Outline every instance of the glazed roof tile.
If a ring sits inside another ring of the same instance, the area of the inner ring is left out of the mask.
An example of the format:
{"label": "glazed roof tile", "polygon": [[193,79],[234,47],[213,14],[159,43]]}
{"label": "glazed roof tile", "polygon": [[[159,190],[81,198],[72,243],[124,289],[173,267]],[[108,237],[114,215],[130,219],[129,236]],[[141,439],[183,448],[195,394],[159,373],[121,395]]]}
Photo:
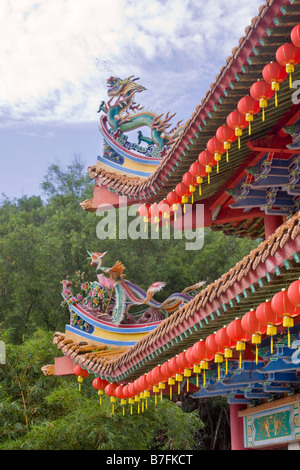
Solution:
{"label": "glazed roof tile", "polygon": [[[67,341],[64,334],[59,332],[54,335],[54,342],[64,355],[69,355],[74,361],[98,375],[118,381],[124,381],[132,379],[182,351],[198,340],[205,337],[231,321],[238,315],[246,313],[250,308],[254,308],[268,297],[300,276],[300,260],[297,256],[300,251],[300,211],[278,228],[275,233],[253,250],[226,273],[206,287],[190,301],[183,306],[130,348],[124,349],[101,350],[97,347],[89,347]],[[260,280],[265,276],[268,278],[268,282]],[[288,261],[289,267],[284,266]],[[236,300],[240,296],[242,300]]]}
{"label": "glazed roof tile", "polygon": [[[260,6],[258,15],[253,18],[250,25],[246,27],[244,36],[240,38],[238,46],[234,47],[231,54],[202,99],[200,105],[197,105],[190,119],[186,122],[183,133],[179,137],[151,175],[147,179],[132,178],[126,175],[122,176],[101,169],[97,175],[94,164],[89,168],[98,183],[120,194],[127,195],[138,200],[145,197],[149,203],[161,199],[180,182],[183,174],[197,158],[200,151],[204,150],[207,140],[215,135],[217,127],[225,122],[225,118],[229,112],[235,109],[237,103],[254,82],[260,78],[263,66],[273,60],[278,46],[287,41],[292,27],[299,22],[299,0],[268,0]],[[203,191],[203,196],[197,198],[201,200],[215,193],[226,180],[229,174],[237,168],[249,153],[247,147],[244,152],[238,152],[238,155],[233,154],[233,163],[218,175],[215,184]],[[265,135],[285,112],[290,108],[289,100],[281,100],[289,103],[272,110],[269,121],[253,128],[254,135]],[[172,170],[172,175],[166,183],[165,174]],[[199,133],[199,125],[203,127],[199,138],[195,138],[195,132]],[[222,96],[222,106],[218,101]],[[265,47],[268,53],[262,53]],[[194,142],[191,146],[191,138]]]}

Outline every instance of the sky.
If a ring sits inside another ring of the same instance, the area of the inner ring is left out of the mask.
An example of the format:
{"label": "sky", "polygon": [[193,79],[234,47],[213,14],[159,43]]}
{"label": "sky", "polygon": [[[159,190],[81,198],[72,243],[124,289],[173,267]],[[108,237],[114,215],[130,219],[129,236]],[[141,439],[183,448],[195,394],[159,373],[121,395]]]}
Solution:
{"label": "sky", "polygon": [[75,156],[80,157],[86,167],[95,163],[102,150],[102,138],[98,128],[100,116],[97,112],[100,101],[107,101],[107,80],[111,75],[123,78],[133,75],[146,90],[136,96],[136,101],[147,110],[160,114],[169,111],[176,114],[172,121],[173,126],[179,120],[187,121],[203,98],[233,49],[257,12],[264,0],[10,0],[0,0],[0,143],[0,193],[11,199],[34,195],[43,195],[40,185],[51,164],[58,163],[64,168],[71,163]]}

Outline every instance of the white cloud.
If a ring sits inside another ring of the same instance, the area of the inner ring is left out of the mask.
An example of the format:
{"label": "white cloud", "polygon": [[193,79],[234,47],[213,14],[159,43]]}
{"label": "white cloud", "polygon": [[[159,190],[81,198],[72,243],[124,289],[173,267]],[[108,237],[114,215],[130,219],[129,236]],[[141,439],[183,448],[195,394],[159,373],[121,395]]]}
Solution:
{"label": "white cloud", "polygon": [[[146,86],[148,91],[139,97],[141,103],[152,103],[158,112],[170,110],[175,97],[178,109],[188,99],[194,102],[194,107],[199,103],[207,88],[216,75],[254,15],[258,13],[259,0],[229,0],[165,0],[75,0],[0,0],[0,28],[1,32],[0,51],[0,106],[3,110],[2,117],[9,116],[10,122],[24,118],[28,121],[52,121],[83,122],[94,121],[99,101],[106,98],[106,80],[109,75],[126,76],[134,74],[140,77],[140,83]],[[199,96],[193,96],[197,80]]]}

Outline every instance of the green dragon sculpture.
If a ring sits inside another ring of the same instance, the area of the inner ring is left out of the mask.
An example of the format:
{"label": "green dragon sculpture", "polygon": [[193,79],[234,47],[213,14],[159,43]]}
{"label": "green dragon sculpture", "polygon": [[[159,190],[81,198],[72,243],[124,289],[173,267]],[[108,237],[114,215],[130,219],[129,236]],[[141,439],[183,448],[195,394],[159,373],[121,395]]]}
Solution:
{"label": "green dragon sculpture", "polygon": [[97,112],[103,111],[107,115],[107,120],[114,133],[118,131],[127,132],[145,126],[149,128],[151,132],[151,138],[146,138],[139,132],[139,141],[143,140],[148,143],[154,143],[161,150],[166,146],[172,145],[183,130],[182,120],[178,122],[174,128],[167,133],[167,129],[171,126],[170,120],[174,117],[175,113],[171,115],[168,111],[162,120],[163,114],[158,115],[152,112],[142,111],[143,107],[138,106],[134,100],[135,94],[144,91],[145,87],[135,82],[139,79],[131,76],[122,80],[117,77],[111,77],[107,80],[109,101],[108,102],[102,101]]}

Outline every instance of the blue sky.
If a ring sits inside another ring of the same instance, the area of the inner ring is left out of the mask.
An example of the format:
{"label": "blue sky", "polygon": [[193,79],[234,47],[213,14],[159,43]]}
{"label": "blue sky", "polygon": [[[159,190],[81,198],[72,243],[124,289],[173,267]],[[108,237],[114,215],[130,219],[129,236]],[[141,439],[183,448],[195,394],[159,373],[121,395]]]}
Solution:
{"label": "blue sky", "polygon": [[94,164],[102,148],[102,140],[98,128],[99,116],[97,112],[100,101],[107,100],[106,79],[112,75],[123,78],[133,75],[140,78],[139,83],[147,89],[138,95],[138,102],[143,108],[159,113],[176,112],[172,125],[182,118],[185,123],[192,114],[228,57],[264,0],[42,0],[1,0],[0,7],[0,140],[1,144],[0,167],[0,191],[10,198],[41,194],[40,184],[50,164],[58,161],[64,166],[70,164],[75,154],[79,155],[86,166]]}

